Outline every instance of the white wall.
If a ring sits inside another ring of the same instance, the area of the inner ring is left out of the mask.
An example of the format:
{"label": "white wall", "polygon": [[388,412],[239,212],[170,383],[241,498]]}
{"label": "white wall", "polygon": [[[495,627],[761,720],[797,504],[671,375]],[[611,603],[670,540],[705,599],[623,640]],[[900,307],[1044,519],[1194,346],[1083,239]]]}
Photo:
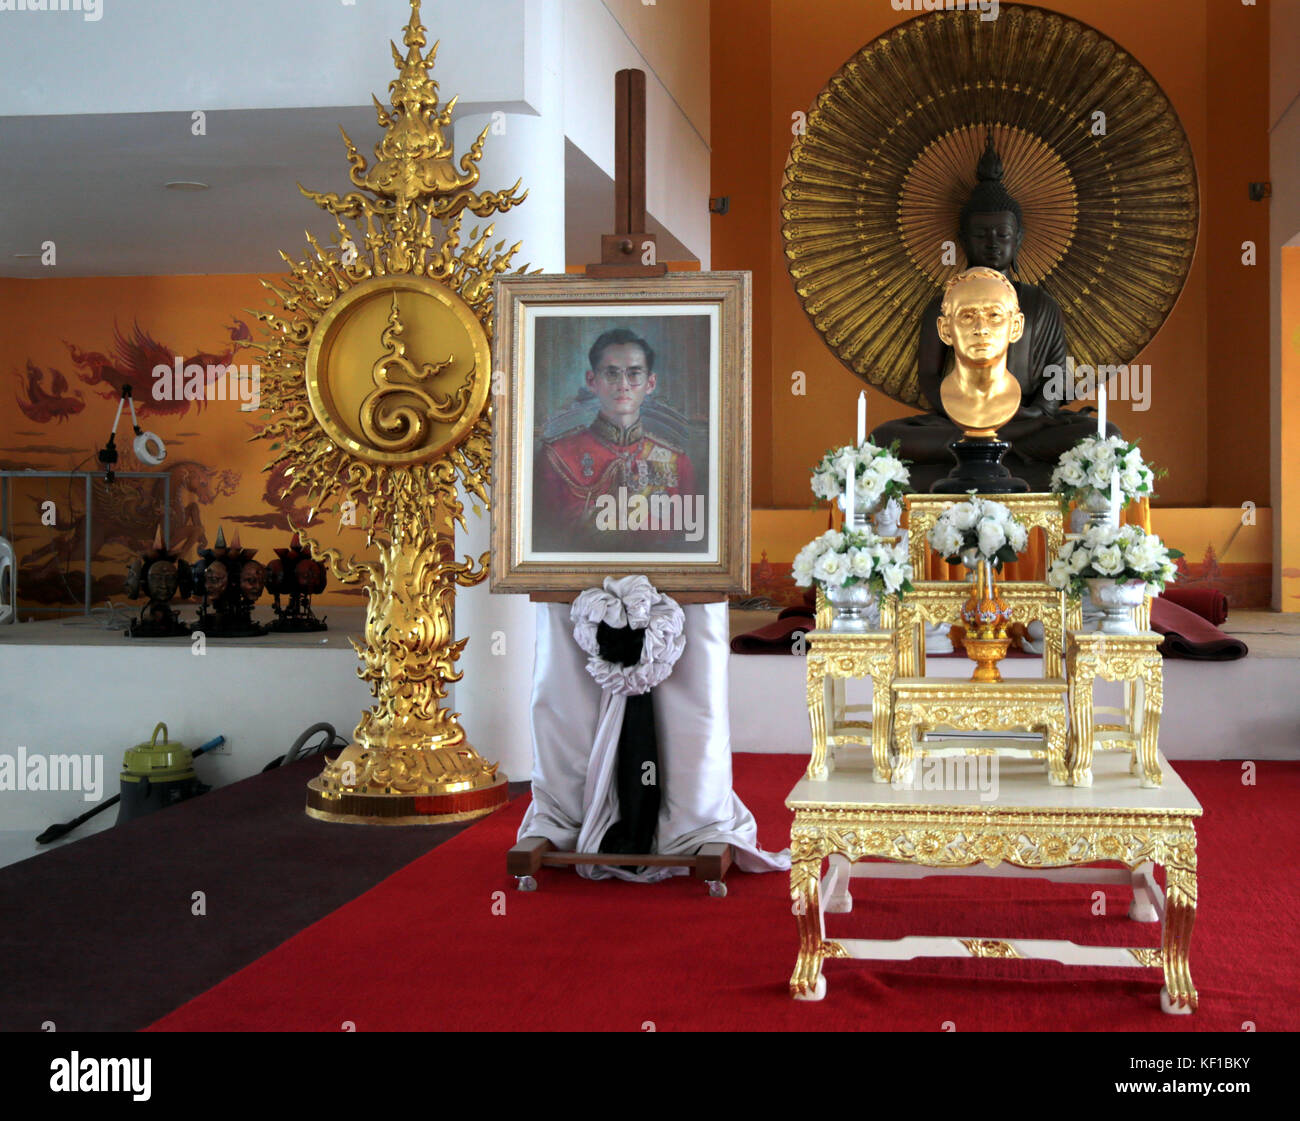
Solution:
{"label": "white wall", "polygon": [[[358,660],[344,633],[333,630],[314,648],[288,650],[209,643],[203,656],[191,653],[190,645],[121,641],[121,645],[0,645],[0,752],[14,758],[23,746],[29,755],[101,754],[105,798],[118,792],[124,750],[149,739],[158,720],[167,723],[169,739],[193,749],[219,735],[226,736],[225,755],[206,754],[195,764],[200,780],[217,787],[258,773],[312,724],[323,721],[333,724],[340,735],[348,739],[372,697],[356,675]],[[0,830],[38,833],[48,826],[77,816],[95,804],[75,791],[0,790]]]}
{"label": "white wall", "polygon": [[[693,73],[690,80],[661,61],[662,74],[647,59],[663,58],[665,35],[654,24],[654,35],[640,20],[623,26],[601,0],[564,0],[565,41],[564,70],[565,133],[573,144],[612,178],[614,174],[614,74],[622,68],[640,68],[647,72],[647,209],[708,268],[710,259],[710,223],[707,205],[710,181],[710,149],[698,123],[706,116],[699,111],[698,76]],[[663,5],[659,18],[673,25],[672,35],[691,45],[682,49],[697,53],[702,36],[707,67],[708,4]],[[686,88],[686,103],[697,106],[693,121],[675,95]],[[628,33],[640,36],[645,50]]]}

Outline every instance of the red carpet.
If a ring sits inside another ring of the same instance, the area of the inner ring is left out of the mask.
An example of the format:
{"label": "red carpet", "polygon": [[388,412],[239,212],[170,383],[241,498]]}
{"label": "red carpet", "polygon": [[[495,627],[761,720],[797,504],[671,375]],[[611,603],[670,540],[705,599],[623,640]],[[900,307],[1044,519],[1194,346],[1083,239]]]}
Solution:
{"label": "red carpet", "polygon": [[[151,1030],[192,1031],[338,1030],[348,1020],[360,1031],[471,1030],[643,1030],[648,1021],[658,1030],[939,1030],[949,1020],[960,1030],[1240,1031],[1247,1020],[1260,1032],[1299,1029],[1300,839],[1295,808],[1300,802],[1300,763],[1260,763],[1255,786],[1242,786],[1240,762],[1176,764],[1207,810],[1199,825],[1199,909],[1190,958],[1201,1009],[1189,1017],[1164,1016],[1158,1009],[1159,970],[1079,969],[1049,963],[943,959],[897,964],[828,961],[828,996],[820,1003],[794,1003],[786,988],[797,946],[785,875],[731,875],[727,899],[711,899],[699,883],[683,878],[652,886],[582,880],[567,869],[542,869],[536,893],[517,893],[503,866],[526,800],[518,800],[402,870],[152,1026]],[[1110,889],[1106,917],[1091,916],[1091,886],[944,878],[896,883],[854,881],[855,912],[827,918],[830,935],[895,938],[907,934],[1068,938],[1080,943],[1158,945],[1158,926],[1127,920],[1128,889]],[[806,756],[736,756],[736,789],[758,817],[765,847],[784,847],[791,817],[782,802],[806,762]],[[493,914],[494,892],[505,891],[506,914]]]}

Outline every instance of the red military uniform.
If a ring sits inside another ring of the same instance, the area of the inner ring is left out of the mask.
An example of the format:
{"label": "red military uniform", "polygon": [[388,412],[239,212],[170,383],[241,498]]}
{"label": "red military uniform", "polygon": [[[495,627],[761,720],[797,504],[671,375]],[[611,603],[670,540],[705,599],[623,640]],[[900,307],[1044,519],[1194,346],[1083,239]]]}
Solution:
{"label": "red military uniform", "polygon": [[534,494],[534,548],[545,551],[636,551],[683,547],[682,527],[634,530],[616,528],[612,521],[617,505],[599,501],[604,495],[624,503],[623,517],[628,504],[638,496],[648,499],[653,495],[690,496],[699,508],[698,517],[703,518],[703,498],[697,496],[693,465],[685,451],[645,433],[640,421],[622,429],[599,414],[589,426],[573,430],[545,442],[536,460]]}

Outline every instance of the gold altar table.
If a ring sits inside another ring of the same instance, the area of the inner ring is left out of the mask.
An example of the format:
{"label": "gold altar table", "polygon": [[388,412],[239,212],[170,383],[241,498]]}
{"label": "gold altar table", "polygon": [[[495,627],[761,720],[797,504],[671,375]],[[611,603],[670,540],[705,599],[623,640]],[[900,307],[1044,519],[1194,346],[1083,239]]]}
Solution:
{"label": "gold altar table", "polygon": [[[924,789],[874,782],[869,771],[840,766],[823,781],[799,780],[785,803],[793,811],[791,893],[800,947],[789,987],[795,999],[820,1000],[826,995],[823,965],[827,959],[904,960],[920,957],[993,957],[1050,960],[1071,966],[1162,968],[1161,1008],[1168,1013],[1191,1013],[1198,999],[1190,974],[1189,947],[1197,903],[1195,819],[1203,812],[1195,797],[1165,760],[1165,781],[1160,788],[1144,789],[1132,783],[1125,758],[1109,751],[1096,757],[1093,786],[1047,786],[1035,763],[1008,759],[996,770],[1000,786],[992,799],[981,789]],[[826,936],[826,915],[852,911],[851,878],[922,877],[934,874],[1020,877],[1133,886],[1129,917],[1138,922],[1162,921],[1161,946],[1084,946],[1068,941],[1033,939],[1002,940],[981,929],[967,938],[912,936],[888,941]],[[1156,865],[1166,868],[1166,891],[1162,893],[1153,873]],[[1088,867],[1102,862],[1122,867]]]}
{"label": "gold altar table", "polygon": [[[1091,632],[1073,632],[1067,635],[1067,661],[1070,697],[1070,759],[1071,781],[1082,786],[1091,782],[1094,747],[1122,749],[1132,753],[1130,772],[1141,771],[1143,787],[1161,786],[1162,776],[1158,761],[1158,737],[1163,698],[1163,658],[1157,649],[1163,637],[1156,632],[1142,631],[1133,635],[1113,635]],[[1096,678],[1124,683],[1123,725],[1094,725],[1093,684]]]}
{"label": "gold altar table", "polygon": [[[1070,780],[1067,753],[1066,681],[1062,679],[1007,679],[994,683],[981,683],[975,688],[967,678],[912,677],[895,679],[893,686],[893,716],[896,757],[893,773],[907,782],[915,757],[954,752],[966,754],[995,751],[1000,755],[1047,755],[1049,783],[1062,786]],[[970,743],[928,748],[923,741],[924,735],[940,728],[986,732],[1017,729],[1042,732],[1042,748],[983,747]]]}
{"label": "gold altar table", "polygon": [[[891,682],[894,671],[894,635],[890,632],[851,633],[816,629],[807,633],[806,674],[808,708],[812,734],[812,753],[805,777],[815,780],[824,779],[835,764],[835,747],[850,743],[870,743],[876,781],[884,782],[890,779]],[[850,721],[847,716],[869,706],[845,705],[845,681],[849,678],[871,678],[872,684],[871,721]]]}

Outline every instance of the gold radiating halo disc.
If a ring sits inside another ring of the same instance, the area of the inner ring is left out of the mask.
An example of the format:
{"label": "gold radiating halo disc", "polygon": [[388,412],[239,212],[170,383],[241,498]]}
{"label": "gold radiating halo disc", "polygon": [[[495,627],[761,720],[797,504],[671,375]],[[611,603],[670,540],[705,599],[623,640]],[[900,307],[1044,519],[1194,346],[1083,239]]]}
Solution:
{"label": "gold radiating halo disc", "polygon": [[943,242],[957,242],[959,211],[975,181],[975,167],[990,130],[1004,162],[1004,184],[1022,206],[1024,226],[1018,279],[1041,284],[1062,307],[1069,352],[1080,365],[1121,364],[1132,360],[1161,327],[1182,289],[1196,248],[1199,204],[1192,150],[1175,111],[1148,72],[1115,42],[1079,21],[1034,7],[1002,3],[997,20],[981,21],[978,10],[929,12],[906,22],[863,47],[827,82],[791,147],[783,185],[782,232],[790,276],[807,314],[837,358],[862,378],[903,403],[923,404],[916,378],[917,325],[921,311],[949,276],[966,266],[961,250],[945,264]]}
{"label": "gold radiating halo disc", "polygon": [[[307,394],[314,415],[331,438],[350,454],[364,461],[399,466],[429,461],[457,445],[468,436],[487,403],[491,380],[491,357],[489,340],[478,317],[456,293],[428,278],[409,274],[367,278],[339,297],[319,319],[309,344],[305,367]],[[435,377],[420,382],[421,387],[447,398],[473,373],[473,386],[466,408],[451,422],[429,421],[427,433],[417,444],[394,451],[379,445],[368,435],[360,418],[364,401],[376,389],[370,371],[386,350],[380,339],[396,298],[401,316],[406,356],[417,366],[451,359],[451,363]]]}

